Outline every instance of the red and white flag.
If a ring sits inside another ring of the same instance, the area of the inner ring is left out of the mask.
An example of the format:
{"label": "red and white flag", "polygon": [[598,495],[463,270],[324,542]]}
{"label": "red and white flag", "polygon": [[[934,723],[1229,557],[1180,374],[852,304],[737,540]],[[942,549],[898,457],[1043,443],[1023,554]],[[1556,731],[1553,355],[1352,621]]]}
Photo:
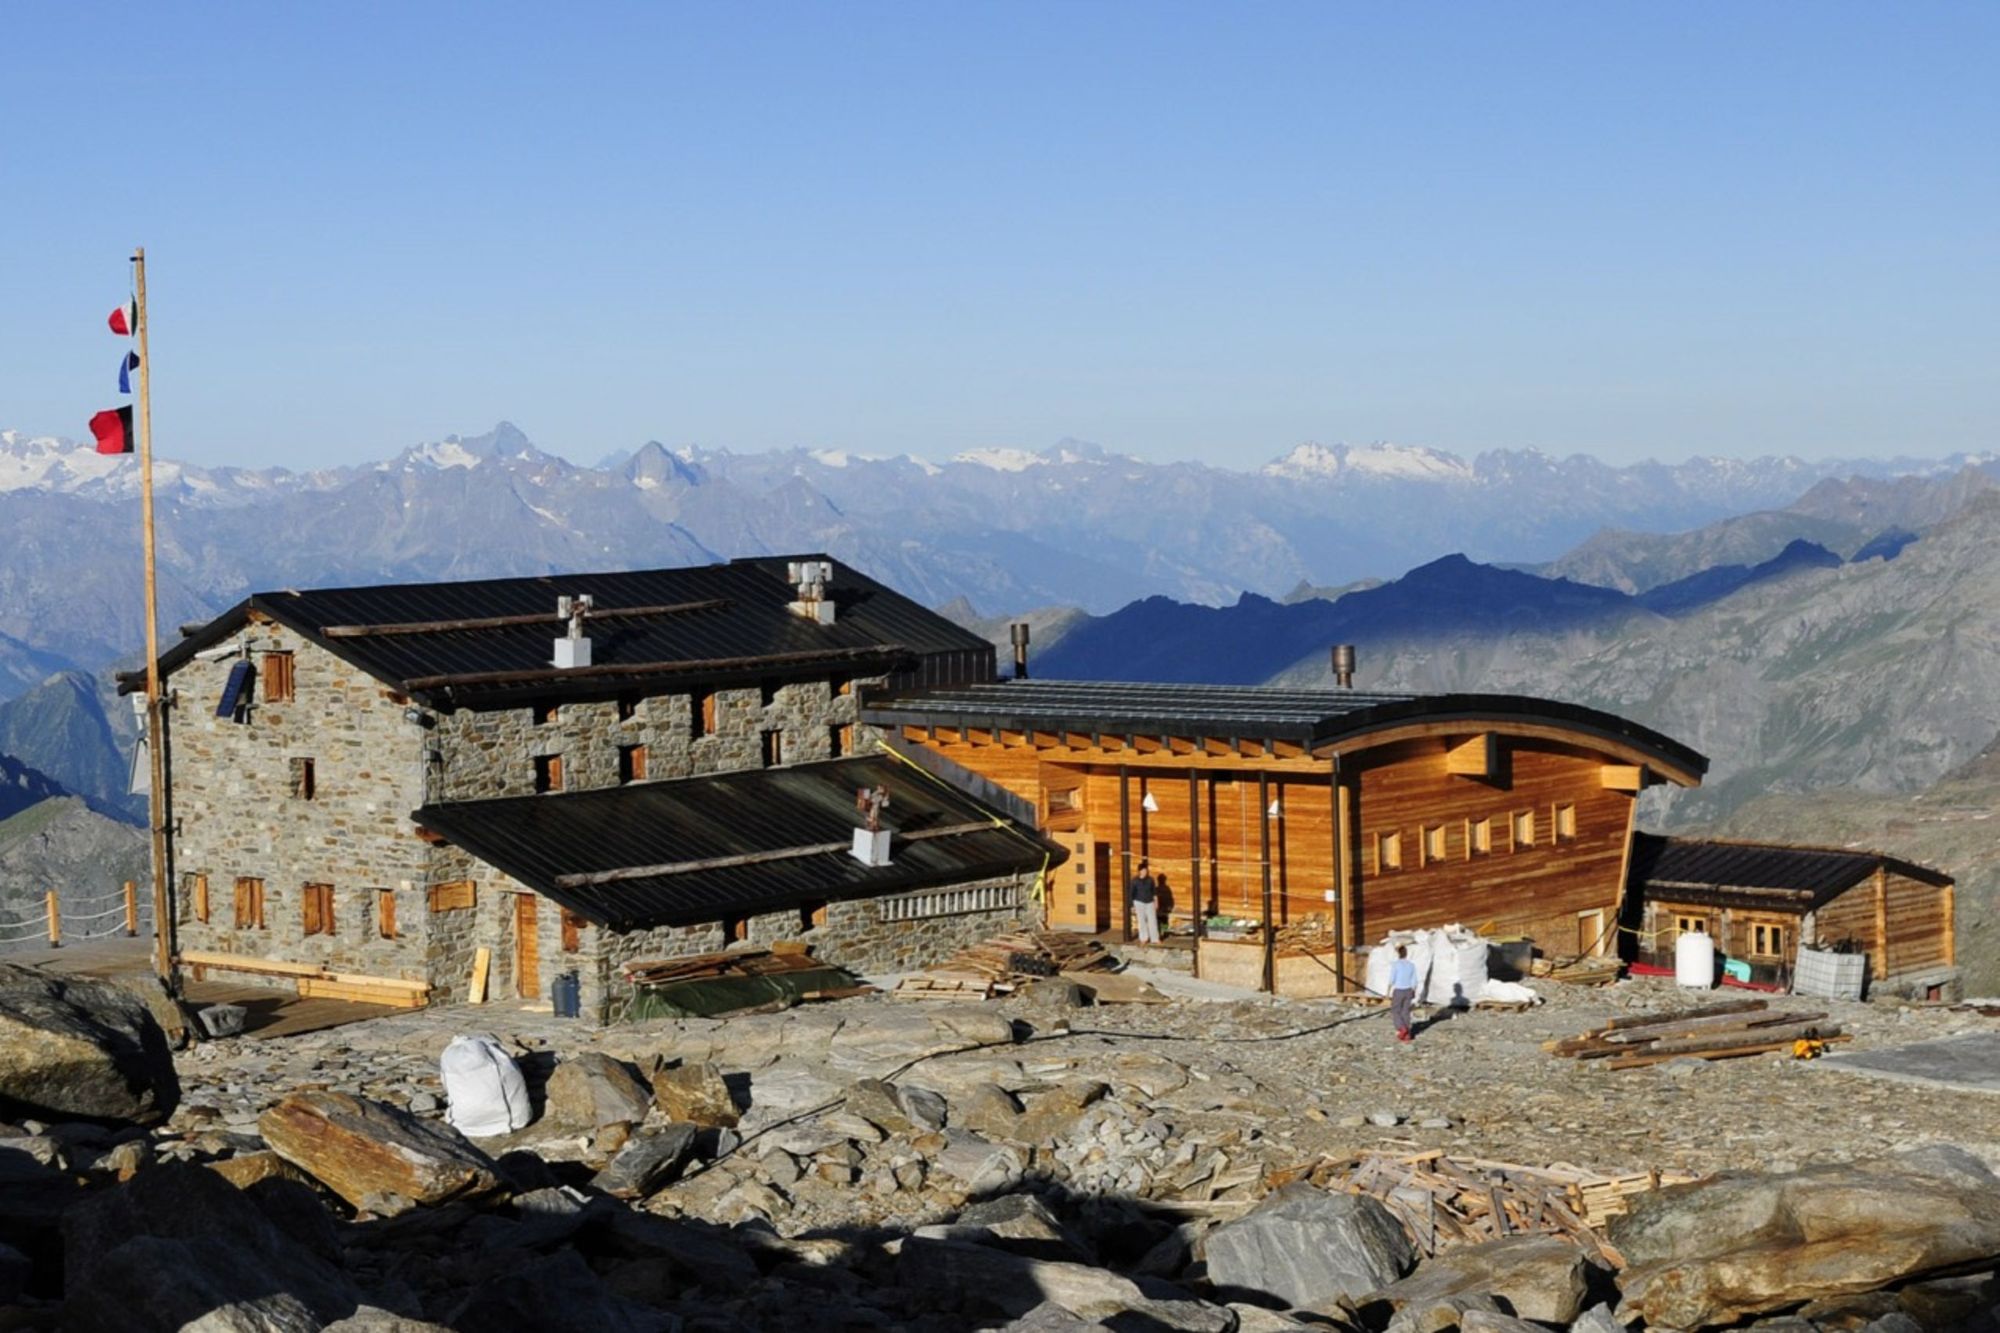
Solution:
{"label": "red and white flag", "polygon": [[96,441],[96,451],[101,454],[126,454],[134,451],[133,410],[130,406],[98,412],[90,420],[90,428]]}
{"label": "red and white flag", "polygon": [[125,303],[112,311],[108,319],[109,327],[114,334],[130,337],[136,333],[137,319],[136,300],[129,300]]}

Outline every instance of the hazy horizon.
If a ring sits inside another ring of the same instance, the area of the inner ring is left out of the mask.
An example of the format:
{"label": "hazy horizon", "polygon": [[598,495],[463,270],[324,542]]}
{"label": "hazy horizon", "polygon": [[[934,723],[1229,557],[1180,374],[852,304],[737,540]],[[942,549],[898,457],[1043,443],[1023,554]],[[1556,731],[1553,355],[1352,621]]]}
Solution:
{"label": "hazy horizon", "polygon": [[[1677,461],[1691,456],[1936,457],[1994,447],[2000,416],[1998,178],[1987,159],[2000,121],[2000,9],[1973,4],[1447,7],[1099,5],[485,6],[476,23],[437,9],[194,8],[133,12],[87,3],[14,16],[0,247],[0,424],[73,438],[117,396],[105,313],[125,296],[131,246],[150,254],[158,447],[191,463],[320,467],[364,461],[507,417],[548,450],[584,464],[651,439],[745,452],[797,447],[941,459],[981,447],[1041,450],[1068,436],[1148,459],[1252,467],[1307,440]],[[89,93],[117,69],[118,96]]]}

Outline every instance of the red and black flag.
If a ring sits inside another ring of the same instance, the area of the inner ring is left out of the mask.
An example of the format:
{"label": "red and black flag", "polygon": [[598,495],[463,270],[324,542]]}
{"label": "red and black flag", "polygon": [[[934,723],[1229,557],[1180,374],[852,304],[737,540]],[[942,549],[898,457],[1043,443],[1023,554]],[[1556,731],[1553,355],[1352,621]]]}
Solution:
{"label": "red and black flag", "polygon": [[124,454],[134,452],[133,409],[128,406],[99,412],[90,419],[90,429],[96,441],[96,451],[101,454]]}

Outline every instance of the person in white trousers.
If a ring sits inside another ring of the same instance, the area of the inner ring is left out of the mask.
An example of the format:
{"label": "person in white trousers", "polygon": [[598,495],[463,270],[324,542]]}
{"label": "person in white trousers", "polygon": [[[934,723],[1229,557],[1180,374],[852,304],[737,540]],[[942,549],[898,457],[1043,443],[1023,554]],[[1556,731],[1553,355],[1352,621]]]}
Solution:
{"label": "person in white trousers", "polygon": [[1128,898],[1132,905],[1139,943],[1158,944],[1160,940],[1157,912],[1157,886],[1149,871],[1148,862],[1142,859],[1137,866],[1137,874],[1129,886]]}

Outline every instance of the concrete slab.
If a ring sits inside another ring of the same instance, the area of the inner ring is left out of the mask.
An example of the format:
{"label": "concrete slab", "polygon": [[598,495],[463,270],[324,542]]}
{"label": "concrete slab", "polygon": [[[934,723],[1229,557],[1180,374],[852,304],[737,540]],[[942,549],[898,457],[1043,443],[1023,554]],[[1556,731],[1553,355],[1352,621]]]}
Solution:
{"label": "concrete slab", "polygon": [[1977,1033],[1868,1051],[1835,1053],[1815,1062],[1815,1067],[1944,1089],[2000,1093],[2000,1033]]}

